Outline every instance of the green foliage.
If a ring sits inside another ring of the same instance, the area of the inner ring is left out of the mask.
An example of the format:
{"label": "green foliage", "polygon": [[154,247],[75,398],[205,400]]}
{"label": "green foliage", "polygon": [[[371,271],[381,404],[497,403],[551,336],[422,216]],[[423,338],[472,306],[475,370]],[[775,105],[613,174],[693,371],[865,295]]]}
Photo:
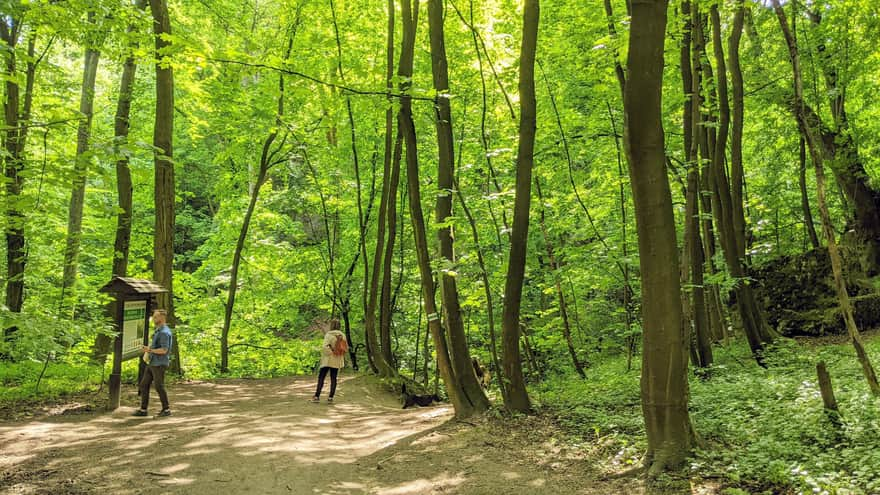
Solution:
{"label": "green foliage", "polygon": [[[709,379],[691,379],[691,417],[696,430],[705,443],[705,448],[698,448],[690,462],[690,470],[694,476],[721,478],[728,487],[726,493],[777,493],[791,489],[802,493],[871,494],[880,489],[880,399],[872,397],[849,344],[818,346],[809,342],[784,341],[767,353],[767,370],[754,365],[743,342],[715,350],[717,365],[712,368]],[[644,448],[644,430],[639,403],[638,370],[625,372],[623,359],[607,359],[591,368],[586,382],[571,375],[550,378],[537,387],[537,395],[543,406],[558,416],[560,422],[583,438],[610,443],[609,452],[619,451],[632,462],[639,462],[638,457]],[[843,420],[841,428],[836,430],[824,412],[815,374],[815,365],[820,359],[828,362]],[[880,355],[880,339],[869,341],[868,349],[875,363]]]}
{"label": "green foliage", "polygon": [[[97,391],[101,386],[102,372],[101,367],[90,364],[86,361],[73,362],[72,360],[65,360],[60,362],[52,361],[45,367],[45,372],[40,376],[45,363],[34,361],[22,361],[15,363],[5,363],[0,366],[0,406],[36,400],[44,401],[72,394]],[[39,387],[36,386],[39,379]]]}

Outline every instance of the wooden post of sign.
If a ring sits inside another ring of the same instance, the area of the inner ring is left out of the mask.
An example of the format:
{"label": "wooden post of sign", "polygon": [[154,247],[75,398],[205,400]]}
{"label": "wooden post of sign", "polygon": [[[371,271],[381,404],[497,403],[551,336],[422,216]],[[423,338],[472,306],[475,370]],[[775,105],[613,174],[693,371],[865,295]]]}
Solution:
{"label": "wooden post of sign", "polygon": [[124,319],[123,315],[124,311],[124,298],[117,296],[115,306],[116,310],[115,323],[117,329],[116,336],[114,340],[114,346],[112,370],[109,379],[109,394],[110,398],[108,406],[108,410],[112,411],[118,408],[120,404],[121,374],[121,370],[123,343],[123,331],[122,326]]}

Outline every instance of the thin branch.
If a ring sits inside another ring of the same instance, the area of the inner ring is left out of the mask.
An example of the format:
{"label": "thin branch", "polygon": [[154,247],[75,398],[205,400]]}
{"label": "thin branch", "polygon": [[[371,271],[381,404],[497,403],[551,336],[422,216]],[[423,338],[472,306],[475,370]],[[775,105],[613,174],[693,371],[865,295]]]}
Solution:
{"label": "thin branch", "polygon": [[408,97],[412,100],[434,102],[435,97],[414,96],[409,94],[395,93],[391,93],[387,91],[371,91],[356,89],[343,85],[322,80],[312,76],[296,71],[292,70],[260,63],[252,63],[234,60],[213,58],[207,59],[212,62],[240,65],[247,67],[267,69],[298,77],[345,92],[357,95],[376,96],[400,98]]}

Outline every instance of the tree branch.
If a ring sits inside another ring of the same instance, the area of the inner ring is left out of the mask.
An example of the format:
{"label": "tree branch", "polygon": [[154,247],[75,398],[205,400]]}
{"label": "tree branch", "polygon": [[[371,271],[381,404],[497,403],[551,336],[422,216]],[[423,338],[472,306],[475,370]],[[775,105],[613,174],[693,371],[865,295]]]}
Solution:
{"label": "tree branch", "polygon": [[435,97],[414,96],[409,94],[396,93],[385,91],[370,91],[357,89],[339,84],[321,80],[315,77],[296,71],[292,70],[260,63],[252,63],[234,60],[213,58],[207,59],[213,62],[239,65],[247,67],[267,69],[302,78],[319,84],[337,89],[341,91],[357,95],[374,96],[401,98],[405,97],[413,100],[435,102]]}

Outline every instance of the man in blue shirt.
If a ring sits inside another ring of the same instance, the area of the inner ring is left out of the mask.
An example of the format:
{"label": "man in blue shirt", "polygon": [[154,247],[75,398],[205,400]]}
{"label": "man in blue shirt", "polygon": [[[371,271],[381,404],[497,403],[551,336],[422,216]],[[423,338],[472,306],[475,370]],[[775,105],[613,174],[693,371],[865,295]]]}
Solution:
{"label": "man in blue shirt", "polygon": [[162,405],[162,409],[157,416],[171,416],[169,404],[164,382],[165,373],[170,363],[170,354],[172,347],[172,332],[166,324],[166,310],[156,309],[152,315],[152,320],[155,327],[151,345],[143,346],[144,360],[147,364],[145,372],[139,386],[141,399],[141,407],[134,412],[133,416],[148,416],[147,411],[151,384],[154,384]]}

